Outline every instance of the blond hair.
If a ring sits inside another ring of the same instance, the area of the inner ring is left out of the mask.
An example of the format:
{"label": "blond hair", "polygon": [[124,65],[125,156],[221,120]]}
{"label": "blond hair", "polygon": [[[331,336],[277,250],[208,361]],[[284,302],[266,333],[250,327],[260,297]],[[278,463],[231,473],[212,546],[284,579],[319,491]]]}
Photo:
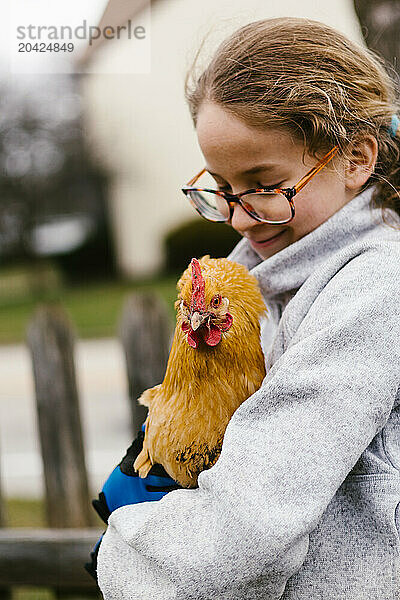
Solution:
{"label": "blond hair", "polygon": [[365,48],[351,41],[338,31],[322,23],[306,19],[288,17],[262,20],[245,25],[235,32],[220,45],[208,66],[199,76],[195,74],[199,51],[185,81],[185,94],[195,127],[201,104],[205,101],[214,101],[251,126],[260,127],[268,126],[288,129],[303,141],[307,150],[315,156],[337,144],[341,157],[350,158],[350,147],[366,134],[372,134],[378,141],[378,155],[375,171],[362,189],[376,183],[376,190],[371,202],[381,208],[385,220],[384,208],[393,208],[400,216],[400,127],[395,137],[389,133],[392,116],[399,111],[398,92],[395,82],[388,73],[381,58]]}

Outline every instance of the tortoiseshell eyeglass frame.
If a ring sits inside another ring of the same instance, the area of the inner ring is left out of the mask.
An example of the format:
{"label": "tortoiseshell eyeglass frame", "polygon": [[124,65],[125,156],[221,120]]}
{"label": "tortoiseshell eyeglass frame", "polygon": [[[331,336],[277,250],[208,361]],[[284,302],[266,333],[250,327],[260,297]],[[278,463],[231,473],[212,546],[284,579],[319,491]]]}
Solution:
{"label": "tortoiseshell eyeglass frame", "polygon": [[[190,191],[198,191],[211,192],[225,199],[229,207],[229,216],[224,220],[216,221],[219,222],[228,222],[232,219],[235,203],[240,204],[244,211],[257,221],[272,224],[282,224],[290,222],[295,217],[295,207],[293,199],[296,194],[318,173],[322,170],[335,155],[338,151],[338,146],[334,146],[297,184],[289,188],[274,188],[273,186],[262,188],[247,190],[238,194],[232,194],[225,191],[206,188],[197,188],[192,185],[208,170],[204,168],[185,185],[181,188],[183,192],[188,198],[195,210],[204,218],[211,220],[203,215],[190,196]],[[254,213],[248,210],[242,200],[243,196],[256,193],[264,193],[271,192],[284,195],[290,205],[291,215],[288,219],[277,221],[263,219]]]}

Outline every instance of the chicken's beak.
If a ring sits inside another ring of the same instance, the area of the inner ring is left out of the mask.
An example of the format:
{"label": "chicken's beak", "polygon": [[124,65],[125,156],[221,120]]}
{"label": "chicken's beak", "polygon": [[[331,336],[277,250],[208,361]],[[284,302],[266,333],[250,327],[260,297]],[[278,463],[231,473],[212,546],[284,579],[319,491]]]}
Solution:
{"label": "chicken's beak", "polygon": [[194,312],[191,316],[190,321],[191,327],[193,331],[195,331],[205,322],[209,315],[205,313]]}

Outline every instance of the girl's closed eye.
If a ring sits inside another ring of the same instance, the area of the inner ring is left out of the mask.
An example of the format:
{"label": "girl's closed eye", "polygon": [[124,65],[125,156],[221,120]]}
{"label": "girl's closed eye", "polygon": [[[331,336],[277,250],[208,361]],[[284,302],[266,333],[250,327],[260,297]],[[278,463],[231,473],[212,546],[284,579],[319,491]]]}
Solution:
{"label": "girl's closed eye", "polygon": [[[252,186],[247,189],[275,189],[279,188],[284,184],[284,180],[278,183],[274,184],[272,184],[268,183],[268,184],[257,182]],[[227,184],[223,185],[221,184],[217,184],[217,188],[219,192],[220,191],[231,193],[231,187]]]}
{"label": "girl's closed eye", "polygon": [[272,184],[268,183],[268,184],[257,182],[256,186],[254,186],[258,189],[266,188],[269,189],[273,189],[280,188],[284,182],[284,180],[283,180],[278,183],[274,184]]}

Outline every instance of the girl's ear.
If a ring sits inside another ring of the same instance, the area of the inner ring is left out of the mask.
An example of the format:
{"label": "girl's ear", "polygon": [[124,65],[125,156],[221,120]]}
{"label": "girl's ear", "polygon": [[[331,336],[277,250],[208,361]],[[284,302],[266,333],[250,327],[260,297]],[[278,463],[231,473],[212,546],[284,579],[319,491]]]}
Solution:
{"label": "girl's ear", "polygon": [[375,137],[371,135],[368,135],[353,145],[350,159],[347,164],[345,171],[346,190],[356,191],[364,185],[370,177],[374,171],[378,153],[378,143]]}

